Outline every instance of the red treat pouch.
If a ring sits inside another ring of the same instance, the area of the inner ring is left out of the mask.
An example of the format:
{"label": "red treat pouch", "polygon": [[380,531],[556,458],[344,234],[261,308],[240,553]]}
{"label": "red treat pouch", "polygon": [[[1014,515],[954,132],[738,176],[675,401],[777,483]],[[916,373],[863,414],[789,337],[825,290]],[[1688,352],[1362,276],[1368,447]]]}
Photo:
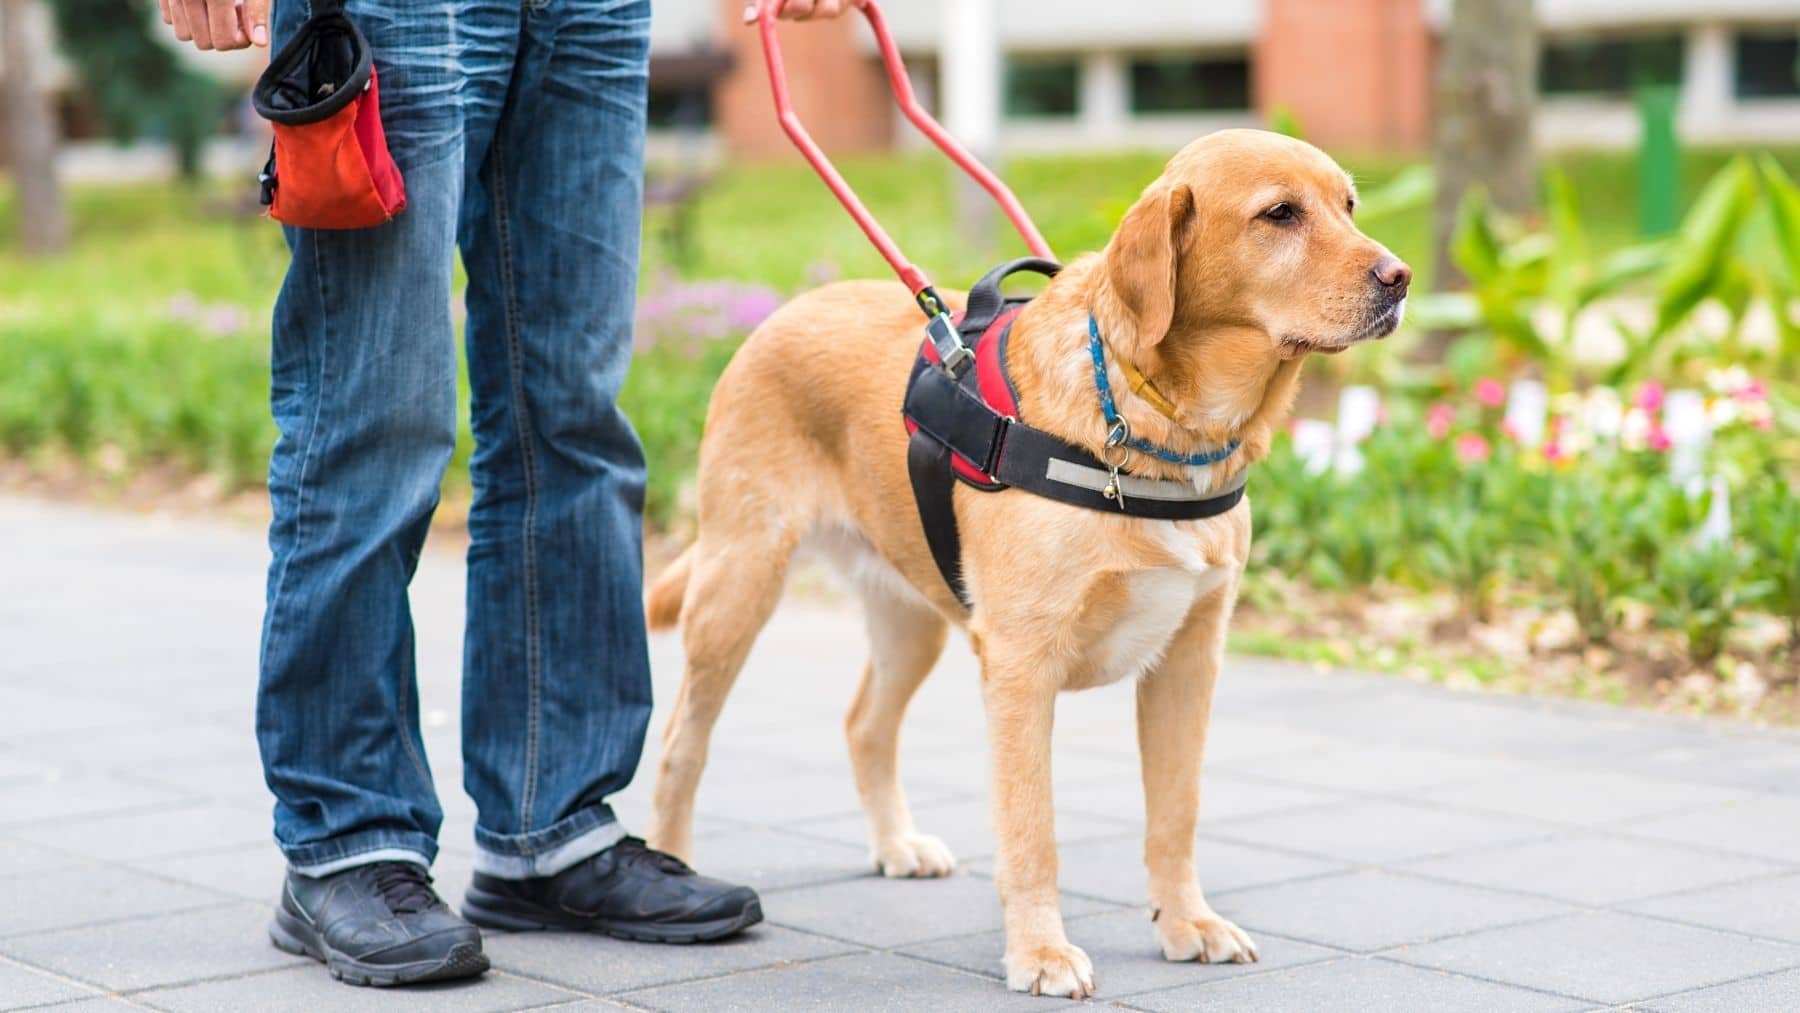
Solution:
{"label": "red treat pouch", "polygon": [[289,225],[317,229],[355,229],[380,225],[396,216],[406,205],[403,179],[389,152],[381,124],[377,80],[371,50],[364,36],[343,10],[341,0],[314,0],[313,15],[273,57],[251,93],[255,110],[272,123],[275,137],[270,159],[262,174],[262,201],[271,217]]}

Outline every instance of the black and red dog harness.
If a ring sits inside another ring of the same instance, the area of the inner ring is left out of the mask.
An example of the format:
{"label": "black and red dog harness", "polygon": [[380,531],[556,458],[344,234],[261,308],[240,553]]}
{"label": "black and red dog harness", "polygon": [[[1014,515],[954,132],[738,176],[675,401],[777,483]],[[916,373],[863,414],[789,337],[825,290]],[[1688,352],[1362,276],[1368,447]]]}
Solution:
{"label": "black and red dog harness", "polygon": [[[962,576],[960,539],[953,503],[954,486],[959,483],[987,493],[1014,487],[1055,500],[1090,509],[1152,519],[1187,520],[1216,516],[1236,506],[1244,494],[1242,474],[1226,488],[1202,493],[1190,482],[1157,480],[1121,474],[1125,448],[1109,440],[1109,463],[1057,436],[1023,423],[1007,366],[1007,343],[1012,323],[1029,299],[1004,297],[1000,288],[1006,277],[1025,270],[1053,277],[1061,267],[1048,259],[1024,258],[995,267],[971,289],[963,314],[934,318],[914,365],[902,410],[909,433],[908,466],[911,486],[931,552],[942,576],[966,608],[973,604]],[[1121,441],[1130,437],[1127,426],[1114,428]]]}

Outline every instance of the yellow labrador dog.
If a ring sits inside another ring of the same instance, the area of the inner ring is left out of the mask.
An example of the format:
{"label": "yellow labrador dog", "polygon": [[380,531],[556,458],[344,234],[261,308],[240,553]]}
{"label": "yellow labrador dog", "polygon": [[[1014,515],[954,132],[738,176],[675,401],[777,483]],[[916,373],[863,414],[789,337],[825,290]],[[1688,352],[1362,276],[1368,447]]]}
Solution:
{"label": "yellow labrador dog", "polygon": [[[954,862],[943,841],[915,829],[897,774],[898,732],[907,704],[938,658],[950,624],[964,624],[980,662],[991,753],[998,891],[1004,907],[1006,983],[1015,990],[1084,998],[1095,990],[1091,960],[1066,937],[1059,909],[1050,768],[1053,705],[1057,692],[1134,681],[1147,822],[1145,851],[1153,926],[1168,960],[1256,961],[1254,942],[1207,905],[1193,861],[1202,756],[1227,625],[1252,539],[1249,501],[1207,520],[1165,521],[1087,510],[1018,490],[954,492],[972,609],[965,611],[934,564],[909,485],[901,402],[922,332],[913,299],[896,283],[842,282],[799,296],[758,327],[729,366],[713,394],[700,457],[698,540],[653,584],[647,607],[653,628],[683,623],[687,663],[655,785],[651,844],[678,855],[689,855],[694,798],[716,719],[754,639],[778,602],[790,556],[808,540],[829,548],[864,600],[871,654],[845,725],[878,867],[890,877],[945,876]],[[1220,489],[1261,456],[1289,413],[1303,357],[1392,333],[1402,314],[1410,270],[1356,227],[1353,180],[1318,148],[1268,132],[1231,129],[1201,138],[1179,152],[1127,213],[1104,251],[1069,263],[1015,320],[1007,353],[1023,419],[1101,457],[1108,430],[1099,407],[1087,325],[1091,313],[1103,337],[1119,410],[1137,435],[1184,454],[1242,443],[1225,461],[1196,469],[1134,455],[1131,473]],[[1172,407],[1167,418],[1127,384],[1120,360],[1135,366]]]}

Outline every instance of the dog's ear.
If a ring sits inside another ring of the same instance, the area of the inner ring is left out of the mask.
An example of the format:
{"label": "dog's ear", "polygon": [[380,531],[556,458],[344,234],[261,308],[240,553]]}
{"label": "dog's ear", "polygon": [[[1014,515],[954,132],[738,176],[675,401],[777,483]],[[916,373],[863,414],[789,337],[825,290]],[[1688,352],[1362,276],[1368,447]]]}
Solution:
{"label": "dog's ear", "polygon": [[1116,319],[1108,321],[1116,332],[1107,336],[1125,347],[1146,351],[1160,342],[1170,329],[1174,314],[1181,248],[1196,212],[1192,188],[1179,183],[1151,189],[1129,210],[1106,248],[1103,267],[1106,286],[1110,291]]}

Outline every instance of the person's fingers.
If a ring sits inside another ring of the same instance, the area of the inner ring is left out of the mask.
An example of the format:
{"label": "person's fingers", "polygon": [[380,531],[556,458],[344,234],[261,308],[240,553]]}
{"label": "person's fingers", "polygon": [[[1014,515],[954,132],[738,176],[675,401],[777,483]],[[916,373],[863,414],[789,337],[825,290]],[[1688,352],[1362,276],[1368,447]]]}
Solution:
{"label": "person's fingers", "polygon": [[220,50],[241,49],[249,44],[242,28],[236,0],[208,0],[208,26],[214,48]]}
{"label": "person's fingers", "polygon": [[180,41],[190,42],[194,39],[188,18],[184,0],[168,0],[173,27],[176,38]]}
{"label": "person's fingers", "polygon": [[161,19],[165,25],[173,25],[172,16],[169,7],[169,0],[158,0],[158,8]]}
{"label": "person's fingers", "polygon": [[813,16],[821,18],[833,18],[842,13],[841,0],[817,0]]}
{"label": "person's fingers", "polygon": [[810,18],[813,13],[814,4],[813,0],[786,0],[782,4],[780,12],[780,18],[791,20],[804,20]]}
{"label": "person's fingers", "polygon": [[269,43],[269,22],[270,0],[246,0],[240,8],[243,28],[250,42],[259,47],[267,47]]}
{"label": "person's fingers", "polygon": [[760,7],[758,0],[746,0],[742,14],[743,22],[747,25],[756,23],[759,17]]}
{"label": "person's fingers", "polygon": [[197,48],[203,50],[214,49],[209,26],[206,0],[178,0],[184,7],[192,41]]}

